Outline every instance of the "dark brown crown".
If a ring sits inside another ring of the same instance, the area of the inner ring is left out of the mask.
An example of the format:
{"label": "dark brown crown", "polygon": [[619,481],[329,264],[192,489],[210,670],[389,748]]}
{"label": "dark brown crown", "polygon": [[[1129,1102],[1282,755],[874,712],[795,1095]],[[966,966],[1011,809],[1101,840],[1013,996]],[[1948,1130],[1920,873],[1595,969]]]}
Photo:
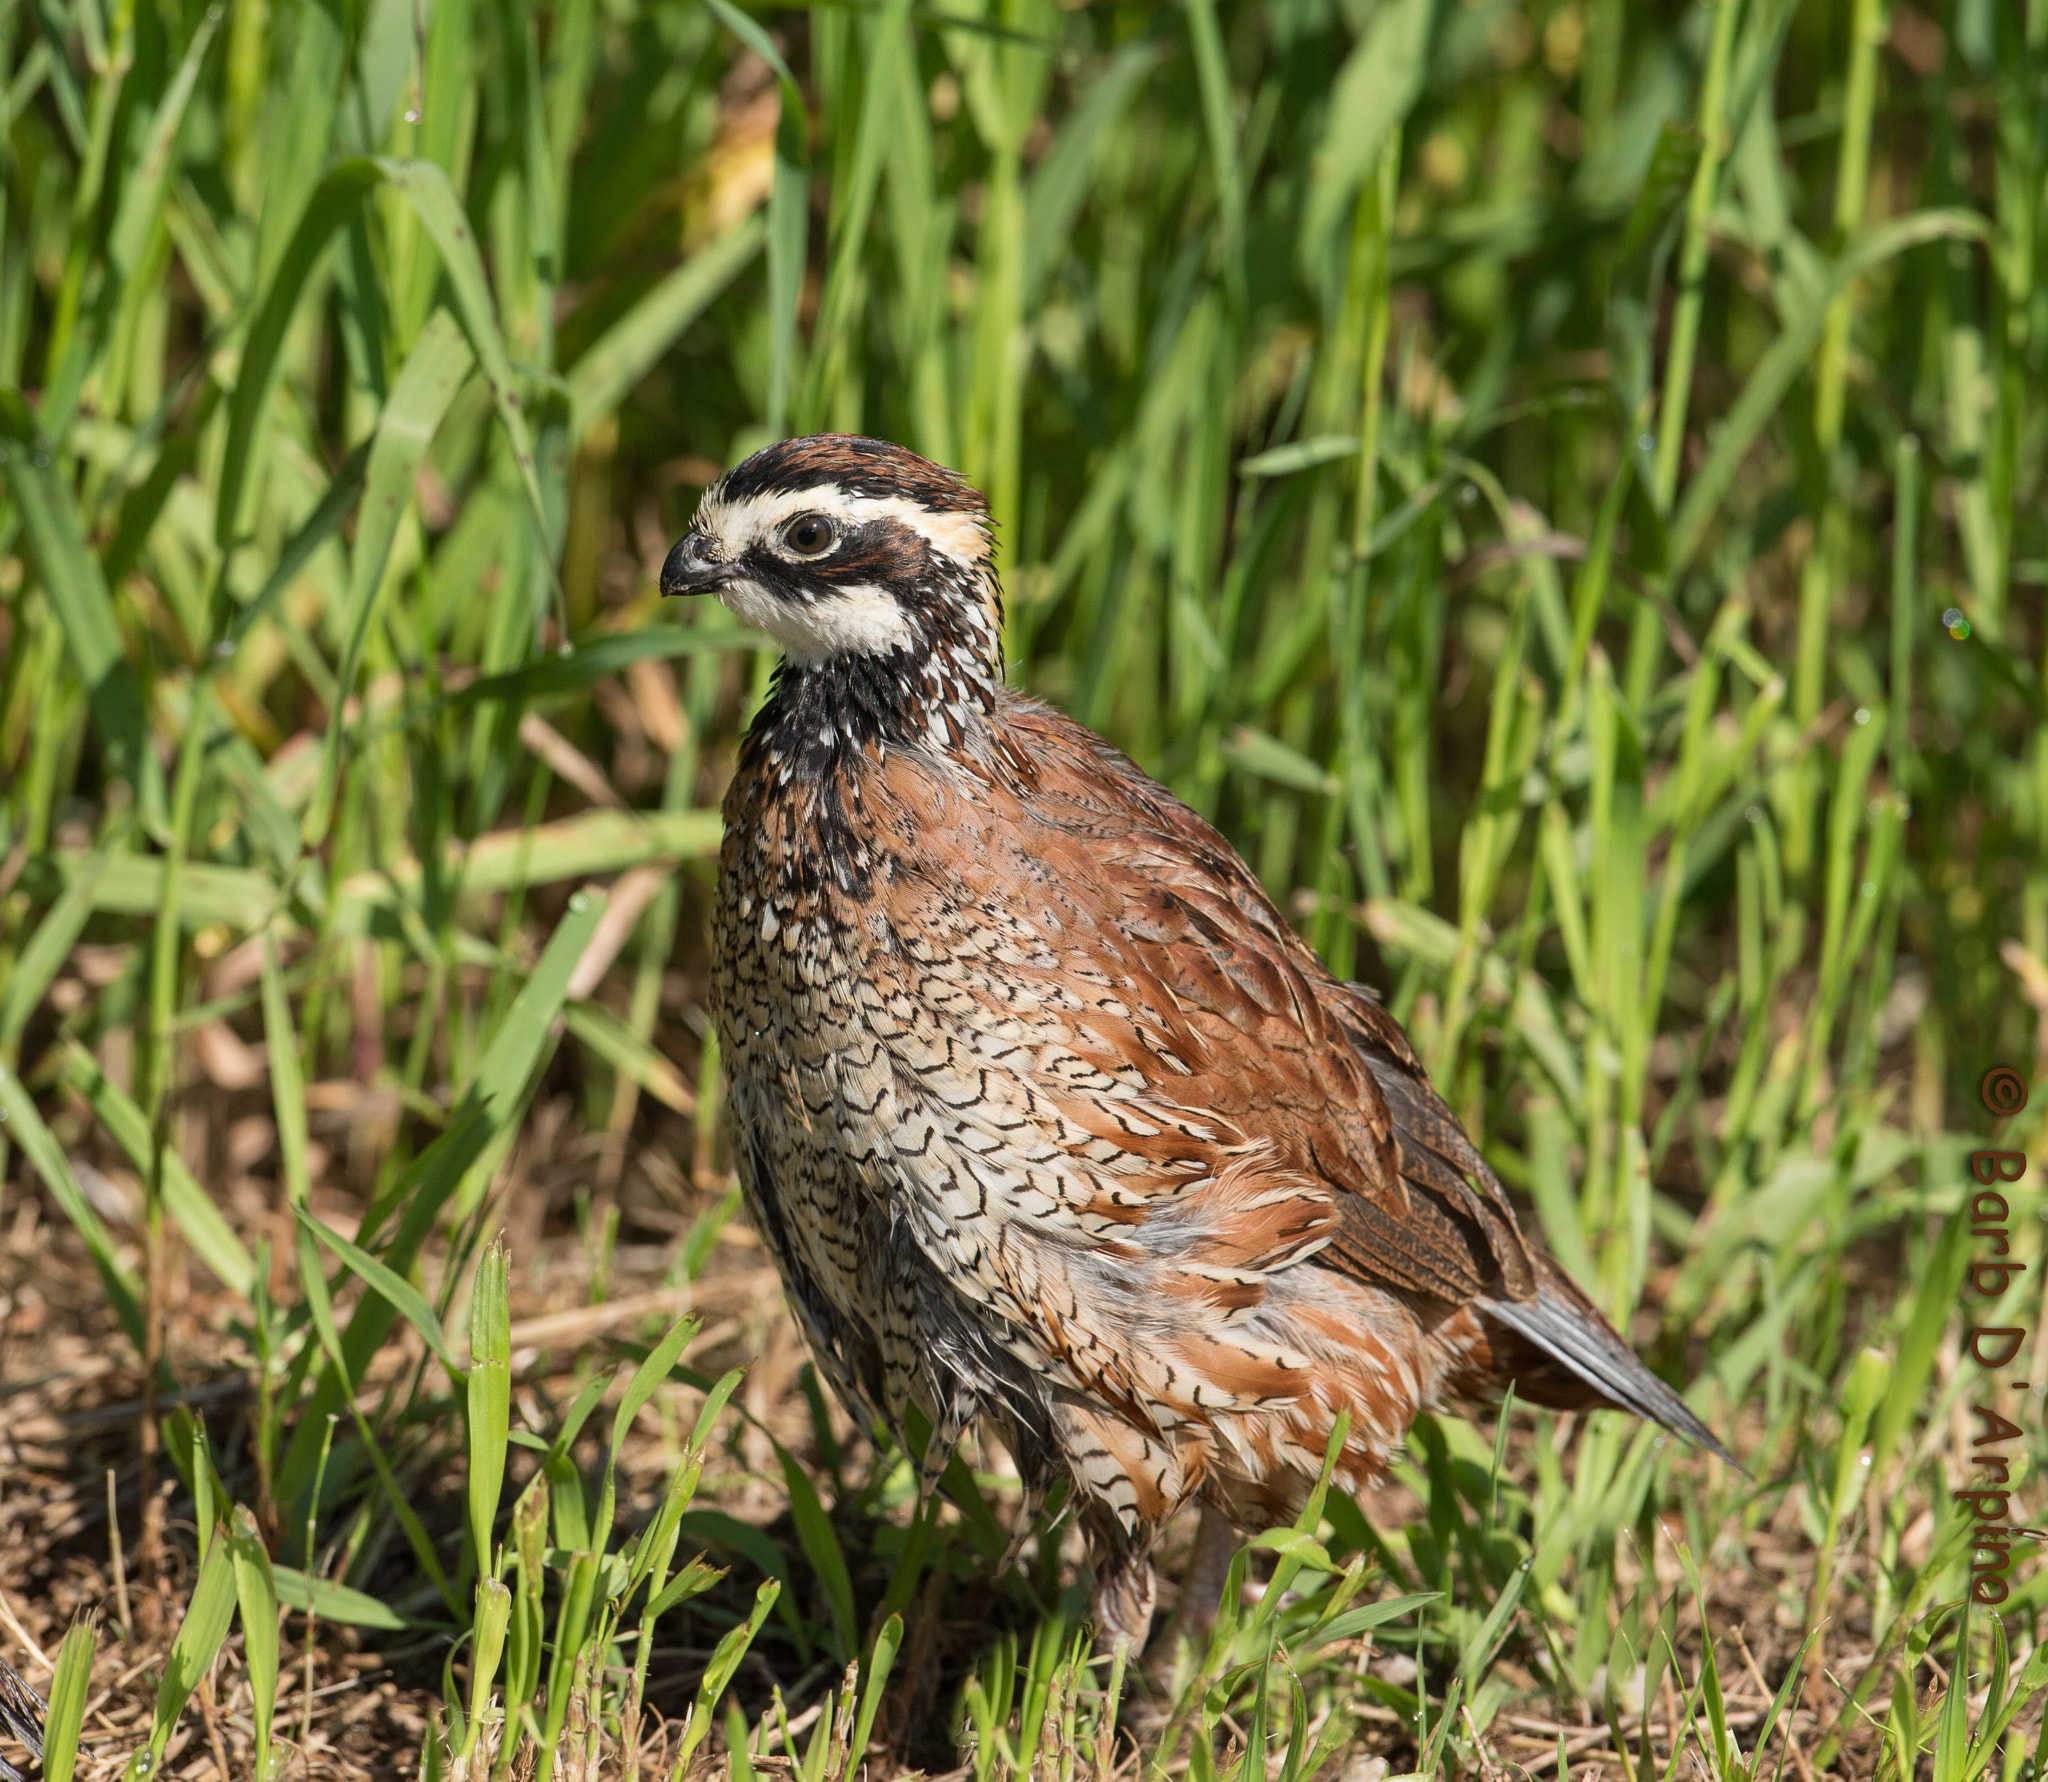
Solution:
{"label": "dark brown crown", "polygon": [[850,434],[818,434],[781,441],[759,450],[733,469],[708,493],[727,504],[828,485],[854,497],[908,499],[934,512],[987,514],[987,503],[980,491],[958,474],[891,442]]}

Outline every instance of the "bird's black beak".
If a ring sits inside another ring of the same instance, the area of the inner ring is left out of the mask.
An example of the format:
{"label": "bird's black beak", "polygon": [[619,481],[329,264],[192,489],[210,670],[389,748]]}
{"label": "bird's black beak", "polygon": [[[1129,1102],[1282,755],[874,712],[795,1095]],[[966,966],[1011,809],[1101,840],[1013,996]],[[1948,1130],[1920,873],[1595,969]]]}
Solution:
{"label": "bird's black beak", "polygon": [[659,582],[660,593],[665,596],[696,594],[716,589],[729,579],[729,566],[713,560],[708,554],[707,541],[702,533],[693,530],[676,543],[665,560]]}

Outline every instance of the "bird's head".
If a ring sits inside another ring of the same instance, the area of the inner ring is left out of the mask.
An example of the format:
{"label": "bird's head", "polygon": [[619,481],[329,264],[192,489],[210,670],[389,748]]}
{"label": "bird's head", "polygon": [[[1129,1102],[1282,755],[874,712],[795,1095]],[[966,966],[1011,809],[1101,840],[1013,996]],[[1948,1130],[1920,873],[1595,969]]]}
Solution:
{"label": "bird's head", "polygon": [[689,533],[669,552],[659,581],[663,595],[713,593],[739,618],[773,637],[793,662],[806,665],[854,656],[968,657],[982,671],[1000,654],[1001,598],[993,566],[987,503],[964,478],[899,446],[854,435],[823,434],[778,442],[750,456],[705,492]]}

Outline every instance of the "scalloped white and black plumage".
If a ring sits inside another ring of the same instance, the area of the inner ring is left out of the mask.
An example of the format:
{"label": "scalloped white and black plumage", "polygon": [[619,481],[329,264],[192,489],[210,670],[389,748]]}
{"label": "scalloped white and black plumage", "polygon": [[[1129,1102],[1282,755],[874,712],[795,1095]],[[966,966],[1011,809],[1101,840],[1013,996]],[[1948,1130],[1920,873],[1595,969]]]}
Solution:
{"label": "scalloped white and black plumage", "polygon": [[827,434],[762,450],[714,486],[663,570],[664,593],[711,592],[786,649],[729,791],[714,930],[714,1000],[743,1193],[824,1368],[849,1403],[899,1429],[912,1404],[934,1425],[928,1475],[972,1422],[994,1426],[1035,1494],[1070,1475],[1093,1552],[1097,1633],[1142,1644],[1152,1606],[1150,1547],[1167,1517],[1195,1499],[1244,1528],[1297,1515],[1341,1411],[1352,1419],[1337,1477],[1353,1489],[1378,1477],[1418,1411],[1449,1398],[1621,1407],[1726,1452],[1519,1225],[1498,1183],[1370,992],[1332,979],[1218,832],[1095,734],[1002,685],[999,596],[983,499],[954,474],[885,442]]}

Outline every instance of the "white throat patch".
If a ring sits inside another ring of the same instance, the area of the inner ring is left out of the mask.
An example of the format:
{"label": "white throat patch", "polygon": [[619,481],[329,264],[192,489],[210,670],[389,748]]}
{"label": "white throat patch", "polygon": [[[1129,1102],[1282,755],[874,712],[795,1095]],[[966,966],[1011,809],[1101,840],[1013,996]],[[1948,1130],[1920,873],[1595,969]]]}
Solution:
{"label": "white throat patch", "polygon": [[774,638],[791,660],[806,664],[842,654],[884,654],[911,641],[911,625],[903,610],[887,591],[871,583],[836,588],[808,605],[779,599],[751,580],[739,580],[720,590],[718,597],[739,619]]}

